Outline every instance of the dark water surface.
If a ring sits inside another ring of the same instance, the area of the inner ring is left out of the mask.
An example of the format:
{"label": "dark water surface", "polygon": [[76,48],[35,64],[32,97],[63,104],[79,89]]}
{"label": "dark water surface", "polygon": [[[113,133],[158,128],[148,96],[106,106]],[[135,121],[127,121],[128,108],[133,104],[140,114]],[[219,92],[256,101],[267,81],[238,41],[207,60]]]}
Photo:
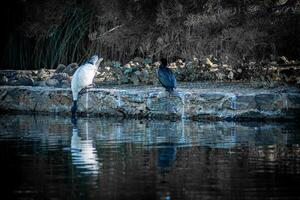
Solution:
{"label": "dark water surface", "polygon": [[245,123],[223,122],[160,121],[120,120],[97,118],[80,118],[76,126],[72,125],[69,118],[57,116],[5,115],[0,115],[0,131],[1,193],[2,199],[166,199],[300,199],[300,129],[298,124],[288,123]]}

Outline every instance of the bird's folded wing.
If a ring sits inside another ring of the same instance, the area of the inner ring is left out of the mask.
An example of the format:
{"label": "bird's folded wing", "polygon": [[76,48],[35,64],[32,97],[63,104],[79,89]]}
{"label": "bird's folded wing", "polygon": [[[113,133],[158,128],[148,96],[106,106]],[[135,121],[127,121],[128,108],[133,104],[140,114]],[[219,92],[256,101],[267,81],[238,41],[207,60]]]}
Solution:
{"label": "bird's folded wing", "polygon": [[158,76],[159,80],[162,84],[163,85],[166,87],[175,87],[176,81],[175,77],[171,70],[169,69],[165,69],[167,70],[158,70]]}

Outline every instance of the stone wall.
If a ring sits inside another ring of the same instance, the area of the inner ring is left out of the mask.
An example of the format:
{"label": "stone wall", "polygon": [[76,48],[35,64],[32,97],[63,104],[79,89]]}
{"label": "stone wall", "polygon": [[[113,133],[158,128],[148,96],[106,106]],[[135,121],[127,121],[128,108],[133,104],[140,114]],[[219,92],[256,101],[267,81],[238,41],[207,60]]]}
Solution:
{"label": "stone wall", "polygon": [[[260,89],[250,90],[252,89],[231,90],[222,88],[216,89],[182,88],[177,90],[178,94],[174,96],[169,96],[162,88],[158,87],[120,88],[95,88],[89,89],[87,93],[80,95],[78,102],[78,113],[83,115],[112,116],[142,118],[165,118],[178,119],[183,118],[187,119],[200,120],[206,119],[211,120],[258,120],[269,119],[273,120],[282,119],[293,120],[298,118],[300,111],[300,93],[298,88],[270,89],[266,90]],[[70,115],[72,100],[71,90],[67,88],[39,87],[24,86],[0,86],[0,110],[3,112],[34,112],[57,113]]]}

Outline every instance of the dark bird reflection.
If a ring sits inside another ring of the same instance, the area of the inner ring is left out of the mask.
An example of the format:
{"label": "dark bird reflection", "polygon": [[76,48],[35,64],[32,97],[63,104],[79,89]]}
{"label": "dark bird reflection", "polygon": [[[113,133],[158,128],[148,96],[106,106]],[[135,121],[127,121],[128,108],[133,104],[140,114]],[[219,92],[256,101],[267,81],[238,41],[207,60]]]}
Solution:
{"label": "dark bird reflection", "polygon": [[[88,121],[84,121],[82,129],[78,129],[78,124],[76,123],[73,124],[72,132],[71,145],[72,164],[78,168],[84,170],[81,172],[88,174],[97,174],[99,171],[99,164],[96,150],[94,146],[93,145],[93,141],[89,136],[89,125]],[[83,135],[79,134],[79,130],[83,130]]]}
{"label": "dark bird reflection", "polygon": [[[160,175],[160,184],[161,182],[159,195],[160,199],[168,200],[171,199],[172,193],[170,192],[171,188],[169,180],[170,180],[170,173],[172,170],[173,165],[176,160],[177,150],[177,145],[181,145],[182,141],[181,137],[178,137],[178,135],[183,135],[177,133],[177,125],[179,125],[175,122],[170,122],[172,123],[167,123],[160,127],[160,132],[157,137],[157,159],[156,164],[159,170]],[[182,131],[184,130],[179,130]]]}
{"label": "dark bird reflection", "polygon": [[164,173],[169,172],[172,165],[172,164],[176,158],[176,144],[174,143],[165,143],[160,145],[164,145],[158,149],[158,152],[157,165],[160,169],[162,173]]}

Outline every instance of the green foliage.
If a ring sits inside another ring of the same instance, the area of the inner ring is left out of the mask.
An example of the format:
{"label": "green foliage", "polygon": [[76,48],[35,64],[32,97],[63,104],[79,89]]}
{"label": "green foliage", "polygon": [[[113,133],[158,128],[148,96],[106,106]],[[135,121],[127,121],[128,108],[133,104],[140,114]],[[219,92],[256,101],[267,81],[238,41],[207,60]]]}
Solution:
{"label": "green foliage", "polygon": [[170,61],[178,58],[191,59],[195,56],[201,58],[213,55],[223,62],[229,63],[233,65],[240,65],[242,59],[259,61],[272,58],[277,55],[284,55],[295,60],[300,53],[299,43],[300,19],[299,2],[288,0],[265,0],[261,1],[243,0],[222,0],[218,1],[210,0],[203,1],[189,0],[146,0],[142,1],[130,0],[115,0],[109,1],[105,0],[77,1],[68,0],[64,1],[52,0],[43,3],[33,2],[26,2],[26,15],[20,29],[24,32],[11,35],[6,53],[3,57],[6,65],[18,68],[54,68],[60,63],[67,64],[73,62],[81,63],[92,54],[98,53],[106,60],[119,60],[112,63],[112,67],[123,68],[120,63],[128,63],[133,57],[150,58],[144,61],[143,65],[151,65],[152,60],[157,60],[161,57],[167,57]]}
{"label": "green foliage", "polygon": [[118,61],[112,61],[112,66],[116,68],[120,68],[121,67],[121,63]]}
{"label": "green foliage", "polygon": [[123,84],[132,84],[136,85],[153,84],[155,83],[157,79],[156,74],[156,70],[158,66],[157,62],[154,65],[150,59],[146,59],[138,58],[139,57],[135,58],[131,61],[124,65],[117,61],[107,61],[103,63],[99,70],[101,75],[97,76],[100,80],[109,81],[113,81],[114,83]]}
{"label": "green foliage", "polygon": [[11,36],[11,40],[8,44],[9,49],[13,49],[11,51],[7,51],[5,58],[7,63],[18,68],[55,68],[59,63],[63,63],[67,64],[75,61],[79,63],[85,60],[90,55],[95,53],[94,49],[88,49],[87,36],[92,25],[91,20],[93,14],[90,9],[86,7],[86,5],[81,6],[74,4],[62,4],[58,1],[54,1],[57,5],[52,5],[48,2],[45,3],[44,7],[39,7],[42,11],[41,16],[37,16],[30,8],[39,10],[33,5],[28,5],[28,11],[32,15],[28,15],[26,19],[20,28],[23,31]]}
{"label": "green foliage", "polygon": [[89,30],[91,14],[86,10],[80,8],[74,7],[75,8],[70,8],[65,11],[65,20],[61,26],[55,27],[51,27],[49,37],[43,37],[37,40],[35,48],[33,53],[34,61],[35,66],[47,66],[51,68],[55,67],[59,63],[69,63],[75,61],[79,63],[83,61],[87,56],[91,54],[86,48],[85,42],[86,40],[86,36]]}

